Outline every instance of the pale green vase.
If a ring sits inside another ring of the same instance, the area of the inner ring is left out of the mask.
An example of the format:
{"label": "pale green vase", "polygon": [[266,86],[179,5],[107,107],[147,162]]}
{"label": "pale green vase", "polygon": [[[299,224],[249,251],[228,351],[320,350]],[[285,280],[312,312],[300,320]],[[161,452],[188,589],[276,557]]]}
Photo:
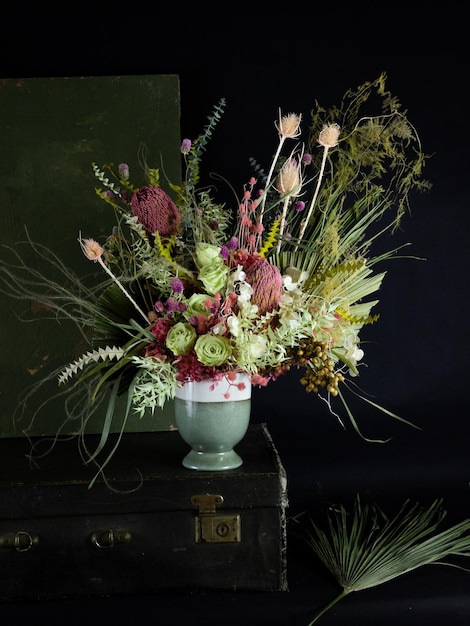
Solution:
{"label": "pale green vase", "polygon": [[[182,439],[192,447],[182,461],[183,466],[190,469],[206,471],[221,471],[233,469],[242,466],[243,460],[233,448],[244,438],[249,425],[251,408],[251,383],[248,376],[238,373],[236,379],[233,383],[224,379],[215,383],[211,381],[191,382],[178,389],[175,398],[175,422]],[[239,389],[237,385],[241,383],[243,388]]]}

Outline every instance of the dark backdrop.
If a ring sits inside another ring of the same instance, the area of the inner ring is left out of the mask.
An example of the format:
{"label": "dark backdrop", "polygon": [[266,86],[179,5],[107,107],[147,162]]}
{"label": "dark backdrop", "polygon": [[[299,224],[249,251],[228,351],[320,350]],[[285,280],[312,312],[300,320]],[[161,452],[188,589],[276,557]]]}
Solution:
{"label": "dark backdrop", "polygon": [[[0,43],[1,77],[151,74],[179,74],[181,89],[181,135],[192,139],[199,134],[213,105],[223,96],[227,99],[226,113],[206,151],[204,177],[214,171],[240,189],[250,175],[249,157],[267,164],[277,141],[273,124],[279,109],[307,114],[315,99],[328,106],[337,103],[344,92],[387,71],[389,89],[398,97],[421,136],[424,152],[433,154],[424,172],[434,186],[428,194],[412,196],[412,214],[405,217],[402,231],[395,236],[396,243],[413,242],[410,251],[426,261],[392,261],[380,294],[380,321],[362,332],[367,344],[360,384],[374,400],[415,423],[421,431],[400,424],[366,405],[352,401],[357,420],[366,437],[394,437],[388,444],[365,443],[351,428],[344,430],[322,402],[303,393],[295,373],[254,395],[252,419],[268,423],[288,473],[292,512],[317,506],[319,502],[349,496],[357,491],[370,493],[379,503],[444,497],[452,521],[469,516],[467,353],[469,342],[468,240],[470,220],[468,180],[469,160],[467,37],[464,20],[455,2],[431,9],[426,5],[361,3],[347,7],[311,4],[270,6],[262,10],[252,6],[197,4],[191,7],[150,5],[136,2],[121,7],[75,4],[53,9],[3,9]],[[403,591],[405,598],[430,586],[427,578],[419,578]],[[463,624],[470,620],[468,604],[445,623]],[[276,622],[266,614],[250,623],[306,623],[292,617]],[[378,623],[375,603],[360,623]],[[408,623],[437,623],[426,612],[426,620]],[[389,614],[389,623],[404,623],[403,616],[393,621]],[[463,593],[470,594],[467,577]],[[263,600],[266,612],[270,601]]]}

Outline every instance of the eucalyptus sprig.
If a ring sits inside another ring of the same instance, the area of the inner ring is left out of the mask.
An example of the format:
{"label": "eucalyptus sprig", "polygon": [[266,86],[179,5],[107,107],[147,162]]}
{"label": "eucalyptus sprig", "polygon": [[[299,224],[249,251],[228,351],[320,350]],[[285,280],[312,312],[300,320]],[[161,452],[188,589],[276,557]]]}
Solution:
{"label": "eucalyptus sprig", "polygon": [[466,572],[470,571],[454,563],[444,561],[449,557],[470,557],[470,518],[440,532],[435,531],[446,515],[446,511],[442,507],[443,499],[436,499],[428,508],[406,500],[394,517],[390,518],[375,504],[363,503],[357,495],[351,513],[342,505],[331,507],[326,511],[326,523],[316,523],[309,514],[307,524],[297,518],[295,522],[300,523],[302,535],[316,555],[332,574],[342,588],[342,592],[320,610],[308,626],[312,626],[322,615],[350,593],[377,586],[424,565],[437,564],[456,567]]}

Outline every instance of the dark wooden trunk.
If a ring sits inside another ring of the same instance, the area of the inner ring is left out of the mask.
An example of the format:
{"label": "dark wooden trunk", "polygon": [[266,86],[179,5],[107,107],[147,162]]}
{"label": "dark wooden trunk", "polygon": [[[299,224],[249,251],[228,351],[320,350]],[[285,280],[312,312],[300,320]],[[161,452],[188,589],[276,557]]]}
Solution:
{"label": "dark wooden trunk", "polygon": [[[286,569],[286,522],[287,492],[285,471],[265,425],[252,425],[237,449],[244,461],[241,468],[224,472],[197,472],[183,468],[181,461],[188,448],[177,432],[135,433],[124,435],[117,453],[106,468],[106,480],[98,479],[90,489],[89,484],[97,469],[82,462],[74,440],[59,443],[32,468],[27,457],[29,445],[25,439],[0,440],[0,599],[61,597],[205,590],[287,590]],[[86,439],[92,450],[97,441],[95,435]]]}

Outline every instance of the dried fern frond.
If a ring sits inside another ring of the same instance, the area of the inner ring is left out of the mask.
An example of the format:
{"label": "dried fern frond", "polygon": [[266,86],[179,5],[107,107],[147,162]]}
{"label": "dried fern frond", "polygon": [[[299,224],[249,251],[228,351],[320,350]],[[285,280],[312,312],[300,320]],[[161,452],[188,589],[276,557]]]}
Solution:
{"label": "dried fern frond", "polygon": [[88,351],[75,361],[69,364],[58,377],[59,384],[62,384],[75,375],[85,367],[90,364],[108,360],[120,360],[126,353],[124,349],[116,346],[110,347],[109,346],[104,348],[102,347],[92,351]]}
{"label": "dried fern frond", "polygon": [[265,237],[262,248],[260,250],[260,256],[265,257],[267,252],[272,248],[277,239],[279,233],[281,220],[279,218],[273,221],[273,222],[266,237]]}

